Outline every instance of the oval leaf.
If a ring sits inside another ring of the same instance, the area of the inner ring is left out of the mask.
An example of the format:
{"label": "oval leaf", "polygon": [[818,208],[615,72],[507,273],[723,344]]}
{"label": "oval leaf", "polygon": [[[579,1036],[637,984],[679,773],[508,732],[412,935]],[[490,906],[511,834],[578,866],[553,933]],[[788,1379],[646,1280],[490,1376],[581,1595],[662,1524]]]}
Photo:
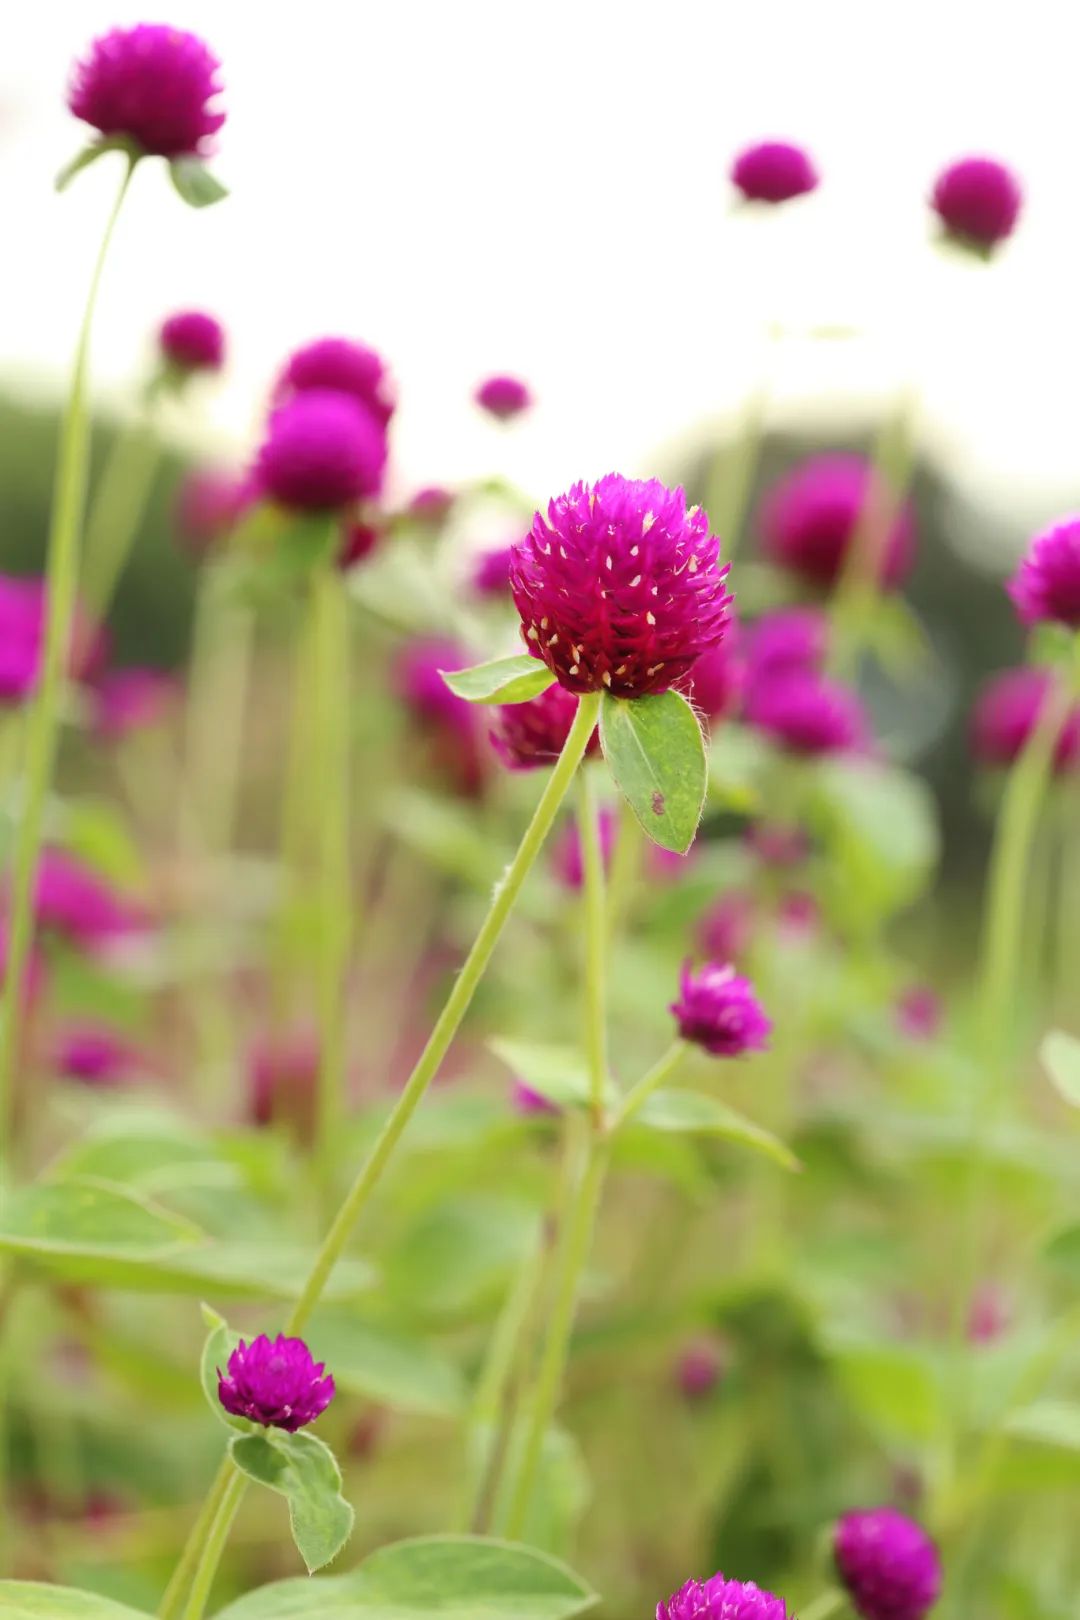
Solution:
{"label": "oval leaf", "polygon": [[341,1472],[330,1449],[315,1436],[303,1431],[292,1434],[279,1430],[236,1437],[230,1444],[230,1452],[236,1465],[248,1477],[287,1497],[293,1539],[310,1573],[324,1566],[338,1554],[350,1535],[355,1517],[351,1505],[341,1496]]}
{"label": "oval leaf", "polygon": [[177,192],[189,206],[200,209],[217,203],[228,195],[228,191],[200,160],[192,158],[177,158],[170,162],[169,169],[171,180]]}
{"label": "oval leaf", "polygon": [[631,1123],[645,1126],[658,1131],[712,1136],[732,1141],[760,1153],[789,1170],[799,1170],[799,1161],[781,1140],[725,1104],[707,1094],[667,1087],[651,1095],[632,1117]]}
{"label": "oval leaf", "polygon": [[1063,1100],[1074,1107],[1080,1107],[1080,1041],[1063,1031],[1053,1030],[1046,1035],[1040,1047],[1040,1059],[1053,1085]]}
{"label": "oval leaf", "polygon": [[439,672],[445,684],[457,696],[471,703],[486,704],[512,704],[526,701],[540,694],[553,684],[555,677],[544,664],[528,655],[517,655],[496,659],[464,670]]}
{"label": "oval leaf", "polygon": [[630,700],[613,699],[605,692],[600,721],[601,747],[616,783],[649,838],[662,847],[681,854],[690,848],[699,824],[707,783],[706,753],[700,724],[686,699],[672,689],[666,693]]}

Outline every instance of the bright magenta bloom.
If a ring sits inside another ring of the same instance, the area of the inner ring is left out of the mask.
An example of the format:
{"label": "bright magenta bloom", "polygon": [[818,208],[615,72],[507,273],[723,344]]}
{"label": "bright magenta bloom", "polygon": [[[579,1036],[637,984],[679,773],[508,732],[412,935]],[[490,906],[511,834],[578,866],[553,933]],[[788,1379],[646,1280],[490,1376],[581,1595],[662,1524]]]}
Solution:
{"label": "bright magenta bloom", "polygon": [[[837,580],[873,489],[873,468],[863,457],[847,454],[827,454],[809,458],[780,479],[767,496],[761,519],[764,549],[770,560],[820,587],[829,587]],[[895,587],[905,578],[914,559],[914,526],[910,506],[903,504],[883,545],[879,543],[880,579],[884,586]]]}
{"label": "bright magenta bloom", "polygon": [[[1018,757],[1034,729],[1050,689],[1052,675],[1044,668],[1026,666],[1001,672],[992,677],[983,688],[973,710],[971,732],[972,751],[979,762],[990,767],[1007,767]],[[1060,774],[1074,769],[1080,761],[1080,707],[1069,712],[1056,744],[1053,762],[1054,771]]]}
{"label": "bright magenta bloom", "polygon": [[105,739],[116,741],[134,731],[158,724],[166,718],[179,697],[179,685],[175,678],[164,671],[148,668],[126,668],[108,672],[97,681],[92,692],[92,713],[95,730]]}
{"label": "bright magenta bloom", "polygon": [[396,407],[395,393],[386,363],[373,348],[349,339],[328,337],[313,341],[294,352],[286,363],[276,385],[275,397],[280,404],[297,393],[313,390],[325,390],[346,394],[368,409],[385,428]]}
{"label": "bright magenta bloom", "polygon": [[921,1527],[889,1506],[846,1514],[838,1521],[834,1535],[834,1553],[838,1572],[858,1614],[866,1620],[920,1620],[933,1607],[941,1590],[941,1567],[936,1547]]}
{"label": "bright magenta bloom", "polygon": [[808,755],[855,751],[866,745],[867,727],[861,704],[855,694],[839,684],[819,675],[806,673],[781,675],[763,682],[749,694],[746,711],[749,722],[767,733],[784,748],[793,753]]}
{"label": "bright magenta bloom", "polygon": [[714,1056],[737,1057],[748,1052],[767,1049],[772,1023],[758,1001],[750,980],[738,975],[730,965],[713,962],[693,971],[688,963],[683,967],[680,983],[680,999],[669,1007],[677,1021],[681,1038],[702,1047]]}
{"label": "bright magenta bloom", "polygon": [[258,486],[281,507],[301,511],[332,511],[349,505],[360,498],[379,492],[388,450],[383,426],[365,407],[343,393],[314,388],[297,394],[273,412],[254,468]]}
{"label": "bright magenta bloom", "polygon": [[225,332],[220,322],[210,314],[200,311],[179,311],[164,321],[159,332],[159,345],[164,358],[178,369],[187,372],[220,370],[225,360]]}
{"label": "bright magenta bloom", "polygon": [[1080,627],[1080,517],[1072,517],[1054,525],[1033,540],[1008,588],[1023,623],[1058,622],[1074,630]]}
{"label": "bright magenta bloom", "polygon": [[483,409],[500,420],[508,420],[522,413],[532,404],[532,396],[525,383],[510,375],[495,375],[485,380],[476,390],[475,400]]}
{"label": "bright magenta bloom", "polygon": [[719,645],[726,628],[731,600],[724,587],[729,568],[718,566],[719,545],[700,506],[687,511],[682,489],[670,490],[657,480],[635,481],[611,473],[593,486],[578,484],[548,505],[546,517],[538,512],[528,534],[512,548],[511,585],[527,648],[550,667],[562,686],[579,693],[607,689],[616,697],[638,697],[667,690],[689,673],[699,658]]}
{"label": "bright magenta bloom", "polygon": [[988,251],[1009,237],[1015,229],[1022,208],[1022,191],[1018,179],[1006,166],[994,159],[983,157],[970,157],[953,162],[940,174],[933,188],[931,204],[950,236]]}
{"label": "bright magenta bloom", "polygon": [[95,1023],[81,1022],[69,1026],[62,1032],[56,1046],[55,1057],[57,1071],[64,1076],[95,1086],[106,1087],[122,1085],[147,1069],[145,1060],[136,1048],[107,1026]]}
{"label": "bright magenta bloom", "polygon": [[730,179],[747,200],[778,204],[813,191],[819,183],[819,176],[811,159],[804,149],[785,141],[766,141],[748,147],[738,154],[731,168]]}
{"label": "bright magenta bloom", "polygon": [[144,153],[171,158],[206,154],[226,115],[215,107],[221,88],[218,61],[198,37],[167,25],[142,24],[129,28],[116,28],[94,40],[85,58],[75,64],[67,102],[73,114],[109,137],[129,137]]}
{"label": "bright magenta bloom", "polygon": [[[36,688],[44,649],[47,600],[45,581],[37,577],[0,576],[0,704],[18,704],[26,700]],[[106,649],[102,628],[91,621],[81,608],[76,607],[67,671],[75,680],[92,680],[101,666]]]}
{"label": "bright magenta bloom", "polygon": [[[527,702],[500,706],[494,710],[494,722],[489,732],[491,742],[504,764],[513,771],[549,766],[558,758],[571,728],[577,711],[577,698],[557,684]],[[586,753],[594,753],[599,746],[598,732],[594,731]]]}
{"label": "bright magenta bloom", "polygon": [[656,1611],[656,1620],[795,1620],[795,1616],[789,1616],[785,1601],[760,1588],[754,1583],[727,1579],[719,1572],[704,1583],[690,1580],[666,1601],[659,1604]]}
{"label": "bright magenta bloom", "polygon": [[218,1370],[220,1402],[226,1411],[267,1427],[278,1427],[292,1433],[314,1421],[327,1408],[335,1394],[334,1377],[325,1374],[325,1363],[316,1363],[304,1341],[279,1334],[273,1342],[262,1333],[247,1345],[243,1339],[229,1357],[227,1375]]}

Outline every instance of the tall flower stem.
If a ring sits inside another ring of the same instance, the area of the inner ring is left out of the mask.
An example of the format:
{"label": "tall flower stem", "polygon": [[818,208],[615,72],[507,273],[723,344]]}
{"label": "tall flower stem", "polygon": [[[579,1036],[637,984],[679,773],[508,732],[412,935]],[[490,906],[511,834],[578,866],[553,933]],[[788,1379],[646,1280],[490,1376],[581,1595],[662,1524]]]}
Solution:
{"label": "tall flower stem", "polygon": [[586,767],[579,775],[579,834],[582,852],[584,929],[583,993],[584,1001],[584,1041],[589,1076],[590,1106],[594,1129],[602,1126],[607,1072],[607,1033],[605,972],[607,921],[605,911],[605,881],[594,773]]}
{"label": "tall flower stem", "polygon": [[10,1151],[13,1058],[19,1038],[22,991],[32,933],[32,899],[40,847],[45,804],[54,774],[63,679],[69,650],[79,571],[80,543],[86,500],[89,436],[86,395],[92,323],[107,254],[137,160],[129,157],[99,248],[77,342],[69,394],[62,421],[54,482],[46,570],[47,601],[43,656],[39,684],[29,714],[26,753],[26,793],[15,845],[12,875],[7,969],[0,997],[0,1156]]}
{"label": "tall flower stem", "polygon": [[239,1477],[230,1457],[226,1456],[223,1460],[194,1525],[158,1608],[158,1620],[175,1620],[212,1528],[216,1523],[223,1500],[232,1480]]}
{"label": "tall flower stem", "polygon": [[219,1498],[197,1565],[182,1620],[202,1620],[213,1583],[231,1527],[244,1495],[247,1481],[229,1460],[231,1474]]}
{"label": "tall flower stem", "polygon": [[82,595],[89,609],[97,620],[105,618],[142,523],[161,458],[161,445],[149,422],[141,417],[117,429],[92,500],[86,532]]}

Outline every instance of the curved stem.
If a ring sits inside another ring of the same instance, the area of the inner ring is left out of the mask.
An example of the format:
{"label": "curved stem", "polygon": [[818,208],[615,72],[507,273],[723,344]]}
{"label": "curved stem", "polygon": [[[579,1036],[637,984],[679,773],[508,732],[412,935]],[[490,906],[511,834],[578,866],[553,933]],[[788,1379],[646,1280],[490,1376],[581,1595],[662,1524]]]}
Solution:
{"label": "curved stem", "polygon": [[19,1034],[23,984],[32,934],[32,901],[46,800],[54,772],[63,678],[68,655],[79,571],[80,540],[85,508],[89,439],[86,399],[91,329],[104,267],[116,223],[138,159],[129,158],[101,241],[76,346],[70,390],[62,421],[54,483],[46,571],[46,614],[43,655],[38,687],[29,713],[26,761],[26,793],[15,847],[11,885],[7,967],[0,998],[0,1154],[10,1151],[12,1072]]}
{"label": "curved stem", "polygon": [[602,1126],[607,1078],[607,1049],[605,971],[607,921],[605,909],[605,881],[594,773],[586,768],[580,772],[579,833],[582,852],[584,961],[583,965],[584,1039],[590,1086],[590,1105],[594,1128]]}
{"label": "curved stem", "polygon": [[234,1477],[239,1477],[230,1457],[225,1455],[194,1525],[191,1530],[157,1611],[158,1620],[175,1620],[193,1575],[206,1539],[216,1519],[224,1495]]}
{"label": "curved stem", "polygon": [[200,1555],[188,1599],[183,1612],[182,1620],[202,1620],[228,1535],[246,1489],[247,1481],[229,1461],[232,1474],[221,1494]]}

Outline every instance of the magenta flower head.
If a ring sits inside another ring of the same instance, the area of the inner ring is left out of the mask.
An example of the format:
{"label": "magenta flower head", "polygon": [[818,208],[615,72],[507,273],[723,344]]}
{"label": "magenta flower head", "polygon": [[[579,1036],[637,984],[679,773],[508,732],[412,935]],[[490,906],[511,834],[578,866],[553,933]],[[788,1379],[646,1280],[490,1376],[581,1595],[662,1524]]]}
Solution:
{"label": "magenta flower head", "polygon": [[823,668],[828,652],[829,628],[827,615],[816,607],[799,607],[776,611],[762,616],[747,631],[745,640],[748,683],[752,685],[777,674],[804,671],[818,671]]}
{"label": "magenta flower head", "polygon": [[1057,523],[1033,540],[1008,588],[1022,622],[1029,626],[1043,622],[1057,622],[1073,630],[1080,628],[1080,517],[1072,517]]}
{"label": "magenta flower head", "polygon": [[103,739],[115,742],[133,732],[161,724],[179,699],[179,687],[175,678],[163,671],[147,668],[115,669],[101,677],[92,691],[92,718],[95,731]]}
{"label": "magenta flower head", "polygon": [[384,427],[389,423],[396,406],[395,393],[386,363],[375,350],[364,344],[344,338],[328,337],[311,342],[293,353],[280,374],[275,390],[275,398],[280,403],[298,393],[314,390],[324,390],[345,394],[367,408]]}
{"label": "magenta flower head", "polygon": [[941,1587],[940,1559],[933,1542],[921,1527],[891,1507],[846,1513],[837,1523],[834,1534],[834,1554],[838,1573],[858,1614],[865,1620],[921,1620],[938,1599]]}
{"label": "magenta flower head", "polygon": [[483,551],[475,561],[471,579],[471,588],[476,595],[494,599],[506,599],[510,593],[510,567],[512,555],[512,544]]}
{"label": "magenta flower head", "polygon": [[[773,562],[820,587],[830,587],[839,576],[873,490],[874,470],[864,458],[850,454],[827,454],[809,458],[777,482],[766,499],[761,522],[765,553]],[[905,504],[894,518],[890,533],[879,547],[881,584],[890,588],[901,584],[914,561],[914,525],[910,506]]]}
{"label": "magenta flower head", "polygon": [[[45,582],[37,577],[0,576],[0,705],[23,703],[36,688],[43,654],[47,603]],[[106,644],[102,627],[94,623],[78,605],[73,622],[68,672],[75,680],[92,680],[103,662]]]}
{"label": "magenta flower head", "polygon": [[510,420],[524,412],[533,402],[531,393],[525,383],[515,377],[507,375],[493,375],[478,386],[474,396],[476,403],[489,414],[502,421]]}
{"label": "magenta flower head", "polygon": [[200,558],[224,541],[235,525],[255,492],[249,480],[218,469],[207,468],[194,471],[185,477],[180,486],[175,505],[175,518],[178,542],[184,551],[194,558]]}
{"label": "magenta flower head", "polygon": [[775,205],[812,192],[819,183],[818,173],[810,157],[802,147],[783,141],[765,141],[745,148],[734,160],[730,173],[732,182],[746,200]]}
{"label": "magenta flower head", "polygon": [[180,372],[217,371],[223,367],[225,356],[225,333],[221,323],[213,316],[200,310],[178,312],[165,320],[159,331],[159,348],[166,362]]}
{"label": "magenta flower head", "polygon": [[313,1422],[328,1407],[336,1391],[333,1377],[325,1373],[325,1363],[316,1363],[304,1340],[279,1334],[273,1342],[263,1333],[247,1344],[243,1339],[229,1357],[226,1375],[218,1369],[218,1398],[226,1411],[266,1427],[277,1427],[292,1433]]}
{"label": "magenta flower head", "polygon": [[107,1026],[94,1023],[76,1023],[63,1030],[56,1043],[55,1058],[57,1073],[95,1087],[111,1087],[124,1084],[146,1069],[146,1062],[136,1048]]}
{"label": "magenta flower head", "polygon": [[[1050,691],[1052,677],[1046,669],[1027,666],[1004,671],[992,677],[983,688],[973,710],[971,729],[972,752],[979,763],[992,768],[1007,767],[1014,762],[1031,736]],[[1080,709],[1074,707],[1067,717],[1056,744],[1053,762],[1054,771],[1059,775],[1071,771],[1080,763]]]}
{"label": "magenta flower head", "polygon": [[526,646],[568,689],[580,693],[607,689],[616,697],[630,698],[666,691],[687,675],[701,656],[718,646],[726,629],[732,599],[725,590],[728,568],[718,566],[718,543],[700,506],[687,511],[682,489],[670,490],[657,480],[636,481],[611,473],[592,486],[581,483],[548,504],[547,515],[536,513],[530,532],[513,547],[510,580]]}
{"label": "magenta flower head", "polygon": [[145,154],[172,158],[207,155],[214,136],[225,122],[225,113],[215,108],[221,90],[219,62],[198,37],[167,25],[142,24],[129,28],[116,28],[97,38],[73,71],[67,102],[72,113],[107,137],[126,137]]}
{"label": "magenta flower head", "polygon": [[746,713],[750,723],[767,734],[788,752],[808,756],[855,751],[865,747],[868,730],[861,704],[855,694],[837,683],[815,673],[782,675],[764,682],[750,692]]}
{"label": "magenta flower head", "polygon": [[760,1588],[754,1583],[727,1579],[719,1572],[704,1583],[690,1580],[657,1607],[655,1620],[795,1620],[789,1614],[785,1601]]}
{"label": "magenta flower head", "polygon": [[482,736],[474,707],[448,690],[440,672],[451,672],[465,667],[472,661],[455,643],[425,638],[405,647],[398,656],[391,675],[395,689],[411,715],[427,747],[429,761],[436,775],[450,783],[463,797],[476,798],[481,794],[488,772],[489,758],[482,745]]}
{"label": "magenta flower head", "polygon": [[[551,865],[557,880],[565,887],[574,891],[580,890],[584,882],[583,853],[579,829],[576,820],[566,823],[560,835],[552,842]],[[611,806],[603,805],[598,812],[598,828],[601,857],[605,872],[609,871],[614,850],[617,828],[617,817]]]}
{"label": "magenta flower head", "polygon": [[668,1008],[676,1018],[681,1039],[700,1046],[712,1055],[731,1058],[768,1047],[772,1024],[759,1002],[749,980],[738,975],[730,964],[711,962],[694,971],[688,962],[683,967],[680,982],[680,999]]}
{"label": "magenta flower head", "polygon": [[[503,763],[511,770],[524,770],[549,766],[559,757],[577,713],[577,698],[556,683],[534,698],[522,703],[499,706],[494,712],[494,721],[489,732],[491,742]],[[595,753],[599,746],[598,732],[594,731],[586,753]]]}
{"label": "magenta flower head", "polygon": [[119,938],[145,926],[145,918],[126,900],[122,898],[95,872],[67,852],[53,848],[43,850],[37,871],[34,899],[35,920],[39,929],[54,933],[73,945],[91,950],[107,946]]}
{"label": "magenta flower head", "polygon": [[297,394],[273,412],[253,472],[259,488],[280,506],[297,511],[333,511],[379,491],[385,466],[388,445],[383,427],[367,408],[342,393],[314,388]]}
{"label": "magenta flower head", "polygon": [[985,252],[992,250],[1012,234],[1018,221],[1022,205],[1022,190],[1018,179],[1005,165],[994,159],[976,156],[959,160],[951,164],[939,175],[932,192],[931,205],[951,238]]}

